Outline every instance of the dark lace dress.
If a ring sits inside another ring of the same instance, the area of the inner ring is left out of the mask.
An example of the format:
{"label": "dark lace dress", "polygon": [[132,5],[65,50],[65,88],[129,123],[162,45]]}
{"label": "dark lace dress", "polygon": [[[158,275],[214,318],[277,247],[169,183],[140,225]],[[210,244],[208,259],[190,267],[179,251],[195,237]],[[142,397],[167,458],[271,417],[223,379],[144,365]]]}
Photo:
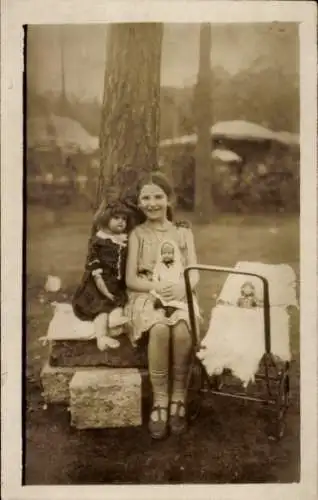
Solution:
{"label": "dark lace dress", "polygon": [[[115,307],[123,307],[127,301],[126,287],[124,278],[127,255],[127,242],[119,242],[110,236],[108,237],[101,237],[97,234],[90,239],[89,250],[86,262],[85,271],[80,285],[74,295],[72,303],[74,312],[79,319],[90,321],[102,313],[110,313]],[[114,294],[115,300],[112,301],[103,295],[97,288],[94,278],[94,273],[100,273],[110,293]]]}

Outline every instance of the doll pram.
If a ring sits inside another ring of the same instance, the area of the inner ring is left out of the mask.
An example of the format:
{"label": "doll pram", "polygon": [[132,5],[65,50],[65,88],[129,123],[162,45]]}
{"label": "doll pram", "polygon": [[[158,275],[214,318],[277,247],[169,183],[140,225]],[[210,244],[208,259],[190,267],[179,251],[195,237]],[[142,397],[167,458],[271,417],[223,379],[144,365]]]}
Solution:
{"label": "doll pram", "polygon": [[[269,282],[266,277],[255,272],[249,272],[231,268],[208,265],[197,265],[186,268],[184,272],[193,346],[192,353],[192,362],[188,382],[188,413],[190,420],[194,420],[198,415],[205,395],[222,396],[257,403],[265,407],[269,422],[268,431],[269,436],[278,439],[283,438],[285,427],[285,417],[290,401],[290,360],[283,361],[277,358],[272,352],[271,325],[271,314],[269,288]],[[202,337],[196,320],[189,276],[191,270],[225,273],[260,280],[263,294],[262,309],[262,314],[264,333],[264,348],[257,371],[254,376],[255,385],[262,388],[256,395],[238,388],[224,389],[223,380],[228,374],[226,370],[222,373],[211,376],[198,356],[201,346]]]}

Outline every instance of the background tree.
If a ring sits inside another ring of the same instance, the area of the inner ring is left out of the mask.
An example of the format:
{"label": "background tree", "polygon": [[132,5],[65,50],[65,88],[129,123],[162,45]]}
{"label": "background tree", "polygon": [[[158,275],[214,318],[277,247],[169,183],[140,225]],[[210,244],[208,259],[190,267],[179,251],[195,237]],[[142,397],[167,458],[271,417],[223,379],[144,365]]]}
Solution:
{"label": "background tree", "polygon": [[196,125],[198,137],[196,152],[195,181],[195,212],[199,222],[210,222],[212,205],[211,192],[211,151],[212,147],[211,142],[210,127],[212,122],[211,95],[211,24],[203,23],[200,28],[200,42],[199,67],[197,85],[195,91],[195,97]]}
{"label": "background tree", "polygon": [[58,114],[61,116],[69,116],[69,106],[66,88],[66,77],[65,54],[65,28],[63,25],[59,27],[59,43],[60,53],[61,73],[60,71],[61,77],[61,82],[60,97],[58,103]]}
{"label": "background tree", "polygon": [[127,23],[125,24],[111,24],[107,31],[107,50],[103,101],[101,119],[100,144],[100,176],[97,197],[97,206],[114,194],[119,195],[129,195],[129,190],[136,182],[142,173],[156,168],[159,135],[160,75],[163,25],[159,23]]}

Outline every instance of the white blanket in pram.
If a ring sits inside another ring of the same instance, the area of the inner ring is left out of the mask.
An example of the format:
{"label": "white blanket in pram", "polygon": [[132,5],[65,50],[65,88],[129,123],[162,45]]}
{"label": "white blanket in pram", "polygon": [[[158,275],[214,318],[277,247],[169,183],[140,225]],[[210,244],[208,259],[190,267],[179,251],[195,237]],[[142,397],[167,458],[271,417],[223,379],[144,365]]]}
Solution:
{"label": "white blanket in pram", "polygon": [[[298,308],[298,302],[296,292],[296,276],[294,270],[288,264],[267,264],[256,262],[241,261],[236,264],[234,269],[238,271],[249,272],[258,274],[267,278],[269,286],[269,300],[271,306],[277,306],[285,308],[289,306],[294,306]],[[259,301],[263,299],[263,286],[262,282],[259,278],[251,276],[237,275],[229,275],[223,287],[218,299],[230,304],[235,305],[240,294],[240,287],[246,281],[251,282],[255,288],[256,297]]]}
{"label": "white blanket in pram", "polygon": [[[219,296],[216,307],[212,309],[208,331],[201,344],[201,348],[197,355],[210,375],[222,373],[224,369],[229,369],[235,377],[241,380],[244,386],[254,379],[265,350],[264,319],[264,311],[262,307],[250,309],[240,308],[236,306],[242,284],[246,281],[252,281],[255,286],[257,299],[263,300],[262,283],[259,279],[240,275],[229,275]],[[296,294],[296,280],[294,272],[288,265],[269,265],[257,263],[240,262],[235,266],[236,270],[258,273],[269,280],[270,307],[271,345],[271,353],[283,361],[289,361],[291,357],[289,333],[289,325],[290,319],[287,310],[288,306],[298,306]]]}

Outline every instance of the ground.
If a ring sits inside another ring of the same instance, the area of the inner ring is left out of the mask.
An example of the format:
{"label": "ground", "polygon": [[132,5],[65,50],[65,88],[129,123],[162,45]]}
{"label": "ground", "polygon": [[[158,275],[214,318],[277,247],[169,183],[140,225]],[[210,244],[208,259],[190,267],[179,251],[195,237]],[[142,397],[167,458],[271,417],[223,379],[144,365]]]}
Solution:
{"label": "ground", "polygon": [[[52,307],[43,295],[43,287],[47,274],[57,274],[62,280],[62,293],[69,295],[80,277],[87,247],[91,218],[91,213],[63,209],[58,213],[33,207],[28,210],[27,222],[26,275],[26,356],[24,474],[25,484],[32,485],[131,483],[141,484],[158,483],[227,483],[294,482],[299,480],[299,425],[299,334],[297,317],[292,320],[291,339],[293,358],[291,369],[292,402],[287,416],[285,437],[279,442],[268,440],[263,412],[258,405],[211,397],[206,399],[201,413],[186,435],[178,438],[171,437],[161,442],[152,442],[145,426],[137,428],[79,431],[70,427],[68,409],[57,406],[44,407],[41,395],[40,371],[46,357],[46,350],[37,339],[45,334],[52,314]],[[203,226],[193,226],[199,263],[232,266],[239,260],[250,260],[268,263],[286,263],[291,265],[299,277],[299,237],[298,216],[229,216],[216,216],[211,224]],[[219,277],[204,275],[200,284],[199,297],[204,311],[209,311],[212,295],[218,293],[222,283]]]}

